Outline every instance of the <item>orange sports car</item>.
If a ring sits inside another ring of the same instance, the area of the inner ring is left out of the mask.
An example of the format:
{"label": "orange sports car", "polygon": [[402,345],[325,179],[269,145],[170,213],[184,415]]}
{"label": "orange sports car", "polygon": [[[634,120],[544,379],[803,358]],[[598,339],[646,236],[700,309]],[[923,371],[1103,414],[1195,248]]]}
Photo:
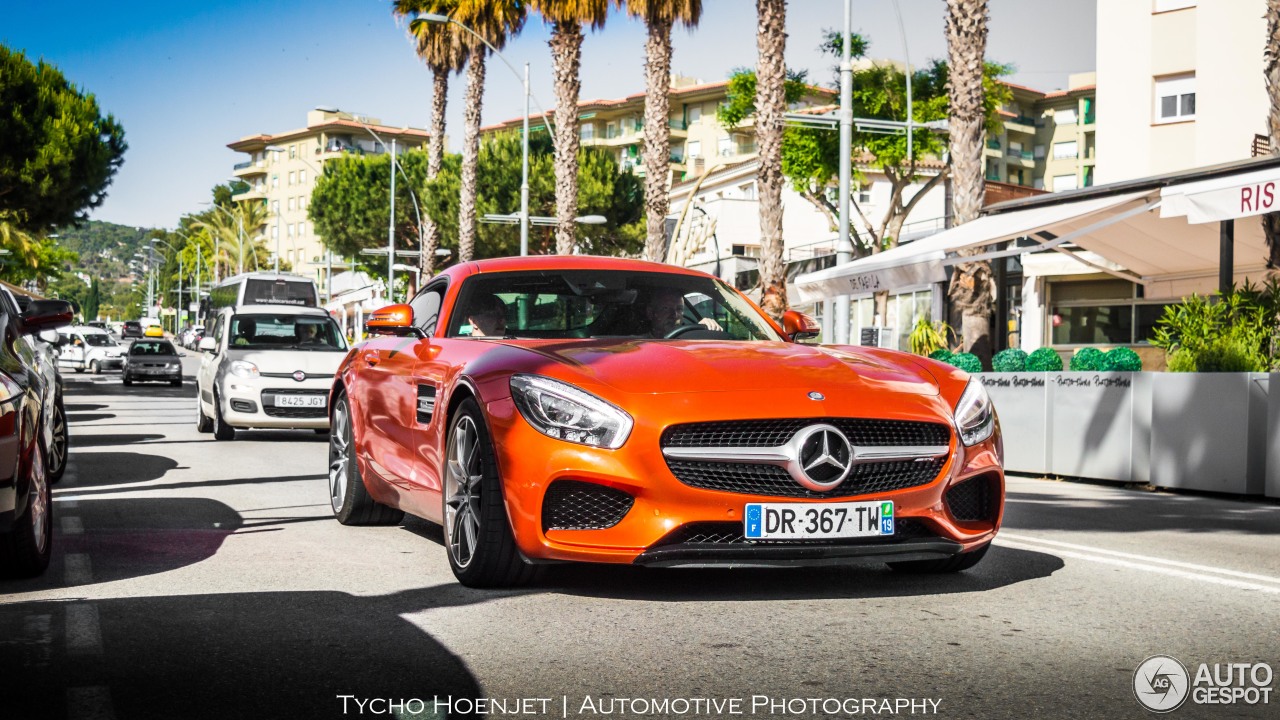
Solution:
{"label": "orange sports car", "polygon": [[462,263],[431,279],[409,304],[385,307],[368,317],[370,339],[351,348],[331,389],[330,496],[335,517],[345,525],[396,524],[406,512],[442,525],[450,565],[461,584],[478,587],[510,586],[529,580],[541,563],[572,561],[667,566],[793,566],[877,559],[906,572],[954,572],[972,567],[982,559],[1002,520],[1004,485],[999,421],[982,385],[957,369],[919,356],[875,348],[802,344],[819,329],[809,317],[788,311],[780,328],[744,295],[711,275],[666,265],[613,258],[545,256]]}

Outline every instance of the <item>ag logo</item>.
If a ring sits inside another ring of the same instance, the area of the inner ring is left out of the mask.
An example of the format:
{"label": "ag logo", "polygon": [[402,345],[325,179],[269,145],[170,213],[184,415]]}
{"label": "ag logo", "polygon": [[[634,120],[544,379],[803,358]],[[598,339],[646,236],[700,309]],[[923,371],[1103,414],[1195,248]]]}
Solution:
{"label": "ag logo", "polygon": [[1175,710],[1186,701],[1189,690],[1189,675],[1184,665],[1174,657],[1163,655],[1155,655],[1144,660],[1135,671],[1133,678],[1133,691],[1138,702],[1151,712],[1164,713]]}

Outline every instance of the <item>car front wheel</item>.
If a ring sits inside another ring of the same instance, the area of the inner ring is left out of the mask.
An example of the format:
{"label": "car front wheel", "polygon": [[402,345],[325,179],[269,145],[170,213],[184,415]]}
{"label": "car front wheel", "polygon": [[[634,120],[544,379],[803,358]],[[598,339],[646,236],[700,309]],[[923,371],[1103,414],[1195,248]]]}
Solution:
{"label": "car front wheel", "polygon": [[442,495],[445,543],[451,567],[460,583],[469,587],[508,587],[524,584],[534,577],[536,568],[525,561],[519,553],[505,510],[500,481],[487,428],[478,405],[470,398],[461,403],[450,425],[445,459],[443,491]]}
{"label": "car front wheel", "polygon": [[234,427],[226,424],[221,411],[220,399],[215,389],[213,400],[214,413],[213,422],[213,433],[216,440],[225,441],[234,440],[236,431]]}
{"label": "car front wheel", "polygon": [[69,444],[69,436],[63,400],[60,393],[56,399],[52,421],[52,436],[49,454],[48,467],[48,475],[51,483],[56,483],[61,479],[65,471]]}
{"label": "car front wheel", "polygon": [[329,449],[329,490],[331,505],[335,518],[344,525],[396,525],[403,519],[403,511],[379,503],[370,496],[365,486],[355,457],[353,428],[349,401],[344,393],[339,396],[333,410]]}
{"label": "car front wheel", "polygon": [[36,444],[29,469],[29,491],[26,511],[16,520],[8,533],[0,534],[0,577],[34,577],[43,573],[50,561],[52,541],[52,499],[43,450]]}
{"label": "car front wheel", "polygon": [[205,434],[212,432],[213,428],[213,422],[211,418],[205,414],[199,394],[201,392],[197,386],[197,395],[196,399],[197,411],[197,419],[196,426],[197,432]]}

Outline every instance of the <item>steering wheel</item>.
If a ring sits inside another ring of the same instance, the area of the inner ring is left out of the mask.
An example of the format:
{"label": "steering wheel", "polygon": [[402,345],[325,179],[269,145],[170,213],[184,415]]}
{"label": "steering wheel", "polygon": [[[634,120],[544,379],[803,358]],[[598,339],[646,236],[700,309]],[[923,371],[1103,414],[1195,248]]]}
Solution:
{"label": "steering wheel", "polygon": [[673,339],[694,331],[708,329],[703,325],[695,323],[696,324],[684,324],[676,327],[664,335],[664,339]]}

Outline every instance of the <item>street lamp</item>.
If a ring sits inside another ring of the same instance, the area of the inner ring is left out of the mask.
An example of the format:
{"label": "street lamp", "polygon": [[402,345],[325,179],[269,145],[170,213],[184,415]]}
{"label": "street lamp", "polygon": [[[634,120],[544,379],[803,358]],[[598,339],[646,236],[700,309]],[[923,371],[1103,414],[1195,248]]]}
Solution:
{"label": "street lamp", "polygon": [[224,213],[230,218],[238,223],[238,244],[237,267],[237,273],[244,273],[243,262],[244,234],[243,219],[242,215],[238,216],[233,214],[225,208],[217,204],[209,202],[202,202],[201,205],[207,205]]}
{"label": "street lamp", "polygon": [[523,123],[521,205],[519,216],[521,229],[521,256],[528,255],[529,203],[529,106],[531,97],[542,112],[544,121],[550,134],[555,134],[548,113],[532,95],[529,80],[529,64],[525,62],[523,75],[501,54],[495,46],[470,27],[445,15],[430,13],[419,13],[416,18],[434,24],[454,24],[477,38],[516,75],[522,79],[525,99]]}
{"label": "street lamp", "polygon": [[179,262],[177,315],[175,317],[175,335],[179,330],[179,325],[182,319],[182,305],[183,299],[182,282],[184,271],[183,262],[181,256],[176,248],[162,239],[156,238],[151,238],[150,243],[154,244],[158,243],[164,245],[173,251]]}

